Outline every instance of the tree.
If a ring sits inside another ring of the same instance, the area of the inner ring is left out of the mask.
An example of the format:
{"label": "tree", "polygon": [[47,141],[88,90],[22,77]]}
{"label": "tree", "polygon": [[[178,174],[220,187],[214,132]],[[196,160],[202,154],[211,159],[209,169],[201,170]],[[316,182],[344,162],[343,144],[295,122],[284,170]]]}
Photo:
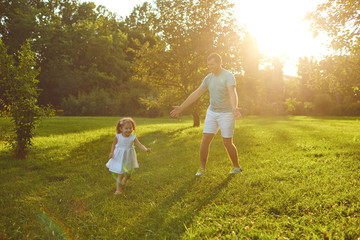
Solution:
{"label": "tree", "polygon": [[126,17],[125,21],[121,23],[121,27],[122,31],[127,33],[128,37],[129,44],[127,50],[128,60],[132,62],[136,56],[136,51],[140,49],[143,44],[148,43],[150,47],[156,44],[156,38],[153,29],[155,25],[154,20],[156,19],[155,12],[151,4],[144,2],[143,4],[135,7],[128,17]]}
{"label": "tree", "polygon": [[[143,92],[149,92],[148,85],[131,82],[131,64],[134,54],[131,48],[135,46],[133,38],[141,39],[142,30],[134,31],[122,21],[118,20],[116,15],[112,13],[102,6],[97,6],[92,2],[81,2],[77,0],[16,0],[12,1],[0,0],[0,35],[8,48],[7,53],[16,55],[16,51],[25,40],[29,39],[32,49],[36,55],[37,65],[41,70],[38,76],[39,86],[43,90],[39,96],[39,104],[52,104],[57,110],[69,105],[69,99],[84,100],[91,100],[96,102],[87,102],[88,106],[77,106],[81,109],[85,107],[87,111],[79,111],[83,114],[89,113],[93,114],[112,115],[129,114],[136,115],[144,112],[144,106],[140,104],[139,97],[144,95]],[[102,105],[108,104],[101,109],[95,108],[91,110],[87,107],[98,103],[102,95],[113,99],[112,104],[108,101],[103,100]],[[141,41],[151,41],[146,35]],[[87,101],[74,101],[82,104]],[[113,108],[115,104],[122,107]],[[104,109],[112,109],[105,113]]]}
{"label": "tree", "polygon": [[[206,58],[212,52],[217,52],[223,57],[224,67],[236,72],[241,72],[239,57],[241,39],[239,31],[236,27],[235,19],[232,14],[233,5],[227,0],[215,1],[216,0],[204,1],[184,0],[186,1],[157,0],[155,3],[155,12],[157,17],[153,22],[152,28],[156,36],[156,43],[152,46],[149,44],[144,44],[141,49],[137,52],[137,56],[133,66],[136,74],[135,78],[145,82],[158,90],[157,96],[150,96],[143,100],[150,107],[158,106],[156,107],[168,108],[180,102],[199,86],[207,72],[206,65]],[[194,122],[194,126],[199,126],[200,120],[199,116],[201,111],[205,105],[204,98],[194,104],[191,110]]]}
{"label": "tree", "polygon": [[241,87],[238,89],[239,101],[240,104],[247,109],[254,109],[256,105],[258,105],[261,100],[259,102],[259,85],[260,73],[259,68],[261,56],[259,50],[257,40],[247,32],[245,35],[241,45],[241,59],[242,67],[244,72],[240,79],[237,81]]}
{"label": "tree", "polygon": [[130,63],[127,59],[126,51],[128,43],[126,33],[121,31],[119,22],[116,20],[116,16],[101,6],[97,7],[94,3],[90,2],[79,3],[75,0],[63,0],[59,1],[50,1],[45,3],[38,16],[39,22],[36,34],[36,39],[33,44],[35,50],[38,54],[39,64],[42,70],[39,76],[40,86],[44,90],[40,97],[40,103],[50,103],[59,108],[63,99],[71,95],[77,95],[81,92],[88,94],[96,88],[109,90],[118,89],[120,85],[130,79]]}
{"label": "tree", "polygon": [[316,11],[312,12],[307,15],[307,19],[312,21],[313,25],[313,30],[316,35],[320,31],[326,32],[332,39],[333,37],[332,45],[335,50],[340,49],[351,50],[351,48],[355,46],[359,46],[360,34],[360,11],[359,13],[360,0],[328,0],[328,1],[318,6]]}
{"label": "tree", "polygon": [[30,39],[32,34],[35,30],[36,26],[36,21],[37,7],[41,5],[40,1],[38,0],[31,1],[27,0],[15,0],[11,1],[5,0],[0,0],[0,35],[5,45],[8,46],[8,53],[15,54],[20,47],[26,40],[26,39]]}
{"label": "tree", "polygon": [[[360,80],[359,76],[360,70],[360,14],[359,10],[360,0],[330,0],[318,6],[317,11],[308,14],[307,18],[312,21],[313,30],[316,35],[319,31],[324,32],[332,39],[332,48],[338,53],[327,57],[317,65],[319,77],[315,77],[317,83],[310,85],[321,87],[323,96],[327,94],[331,97],[331,101],[335,102],[341,113],[352,114],[360,112],[360,105],[359,98],[354,90],[360,87]],[[354,106],[352,110],[347,110],[349,106]]]}
{"label": "tree", "polygon": [[9,140],[17,158],[25,158],[30,146],[36,124],[40,121],[42,117],[51,113],[50,108],[39,107],[37,103],[37,98],[39,94],[39,90],[37,86],[38,82],[36,78],[40,70],[35,68],[36,62],[34,54],[31,50],[29,41],[22,45],[20,50],[18,52],[18,58],[16,62],[12,56],[7,54],[7,49],[0,38],[0,64],[1,68],[0,83],[3,90],[0,102],[3,106],[4,111],[2,115],[9,116],[14,126],[12,135]]}
{"label": "tree", "polygon": [[320,72],[319,73],[318,63],[315,59],[311,58],[303,57],[305,58],[299,58],[298,73],[300,77],[299,82],[299,98],[304,102],[308,102],[313,101],[314,93],[315,90],[321,88],[321,82],[318,81],[321,80],[319,76]]}

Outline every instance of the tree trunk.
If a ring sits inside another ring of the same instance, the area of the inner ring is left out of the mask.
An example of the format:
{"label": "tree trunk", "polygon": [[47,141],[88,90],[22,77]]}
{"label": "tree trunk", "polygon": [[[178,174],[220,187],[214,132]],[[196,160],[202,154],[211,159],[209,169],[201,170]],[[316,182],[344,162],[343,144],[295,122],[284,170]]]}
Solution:
{"label": "tree trunk", "polygon": [[200,120],[199,111],[195,110],[193,112],[192,110],[193,122],[193,127],[199,127],[200,125]]}

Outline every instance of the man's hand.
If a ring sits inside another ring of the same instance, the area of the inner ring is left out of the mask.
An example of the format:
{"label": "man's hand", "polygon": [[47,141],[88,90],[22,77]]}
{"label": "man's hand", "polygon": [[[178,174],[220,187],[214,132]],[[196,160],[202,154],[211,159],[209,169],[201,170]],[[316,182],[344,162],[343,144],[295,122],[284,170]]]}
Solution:
{"label": "man's hand", "polygon": [[234,108],[232,111],[234,115],[235,119],[235,120],[239,120],[242,116],[240,112],[240,108]]}
{"label": "man's hand", "polygon": [[180,113],[181,113],[183,109],[179,106],[173,106],[174,109],[170,112],[170,116],[173,118],[178,117]]}

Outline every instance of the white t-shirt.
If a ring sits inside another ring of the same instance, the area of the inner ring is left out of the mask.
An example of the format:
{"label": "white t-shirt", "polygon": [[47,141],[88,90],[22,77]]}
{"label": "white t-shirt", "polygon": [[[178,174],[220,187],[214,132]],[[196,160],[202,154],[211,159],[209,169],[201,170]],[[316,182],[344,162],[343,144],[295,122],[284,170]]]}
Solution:
{"label": "white t-shirt", "polygon": [[236,86],[236,82],[234,76],[230,71],[223,69],[221,73],[216,76],[212,73],[208,74],[204,79],[201,86],[208,89],[210,93],[210,103],[209,110],[216,112],[232,112],[232,108],[229,94],[228,87],[232,86]]}

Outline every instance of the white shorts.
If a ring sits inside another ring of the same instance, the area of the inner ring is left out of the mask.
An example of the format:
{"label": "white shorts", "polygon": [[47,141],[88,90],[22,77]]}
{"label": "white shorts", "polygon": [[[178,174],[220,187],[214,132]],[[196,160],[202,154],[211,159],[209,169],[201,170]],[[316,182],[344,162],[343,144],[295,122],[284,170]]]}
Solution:
{"label": "white shorts", "polygon": [[219,113],[212,111],[208,109],[206,115],[204,126],[203,133],[207,133],[216,134],[220,127],[222,137],[225,138],[232,138],[234,133],[235,121],[235,120],[234,116],[232,112]]}

